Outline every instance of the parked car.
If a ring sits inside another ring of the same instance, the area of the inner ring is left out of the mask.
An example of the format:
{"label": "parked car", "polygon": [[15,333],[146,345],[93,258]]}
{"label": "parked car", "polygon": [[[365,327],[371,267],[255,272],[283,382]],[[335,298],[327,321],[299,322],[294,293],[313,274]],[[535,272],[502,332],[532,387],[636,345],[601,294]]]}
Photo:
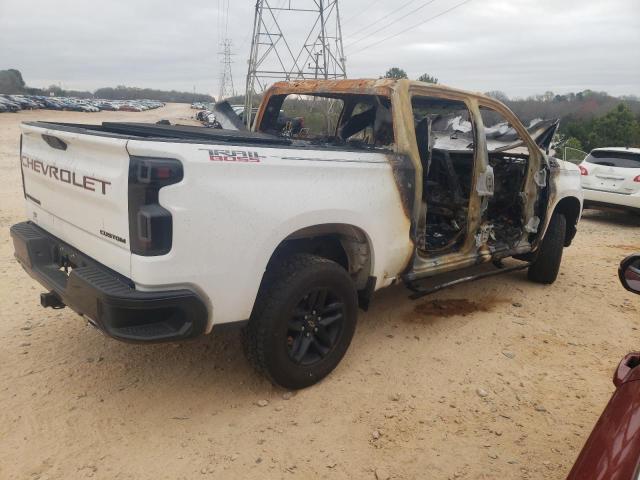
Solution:
{"label": "parked car", "polygon": [[[40,122],[22,123],[21,167],[28,220],[11,228],[17,260],[48,290],[41,297],[42,306],[71,307],[115,339],[140,342],[179,341],[210,333],[224,323],[245,326],[245,347],[249,360],[272,381],[287,388],[304,388],[329,375],[345,354],[355,331],[358,307],[366,309],[375,290],[402,282],[418,296],[433,292],[421,280],[439,281],[438,288],[495,274],[527,269],[529,280],[550,285],[558,276],[563,250],[575,237],[582,205],[579,168],[547,156],[550,124],[530,133],[505,105],[487,96],[409,80],[371,80],[303,81],[277,83],[265,94],[254,121],[255,131],[203,128],[198,126],[105,122],[98,127]],[[305,132],[282,131],[281,112],[292,119],[305,112]],[[506,122],[510,127],[486,136],[483,128]]]}
{"label": "parked car", "polygon": [[118,106],[118,110],[121,111],[138,112],[142,111],[142,107],[133,104],[127,103],[128,104],[123,104]]}
{"label": "parked car", "polygon": [[198,120],[206,127],[210,128],[221,129],[223,128],[221,124],[217,121],[217,117],[215,113],[211,111],[207,110],[199,110],[194,117]]}
{"label": "parked car", "polygon": [[610,207],[626,209],[640,213],[640,148],[599,148],[594,150],[580,163],[581,181],[584,194],[584,208],[595,208]]}
{"label": "parked car", "polygon": [[11,111],[15,112],[21,109],[36,109],[41,108],[57,110],[63,110],[83,112],[98,112],[102,110],[118,110],[139,112],[164,106],[163,102],[151,100],[131,100],[127,101],[68,97],[53,97],[33,95],[4,95],[0,94],[0,112],[4,112]]}
{"label": "parked car", "polygon": [[[634,352],[624,357],[614,372],[613,383],[616,388],[608,404],[593,429],[566,480],[640,480],[640,352]],[[640,253],[628,257],[621,262],[619,270],[619,277],[623,286],[632,293],[640,294]]]}
{"label": "parked car", "polygon": [[45,97],[43,97],[42,101],[46,107],[47,109],[58,110],[62,110],[62,105],[57,101],[53,98]]}
{"label": "parked car", "polygon": [[13,112],[17,112],[21,109],[20,105],[7,98],[3,96],[0,96],[0,104],[4,105],[6,109],[6,111]]}
{"label": "parked car", "polygon": [[27,98],[23,96],[17,95],[12,95],[10,96],[5,96],[5,98],[7,98],[15,103],[17,103],[23,110],[38,108],[38,107],[34,102]]}
{"label": "parked car", "polygon": [[114,111],[118,109],[111,103],[105,101],[101,101],[96,104],[96,105],[100,110],[109,111]]}

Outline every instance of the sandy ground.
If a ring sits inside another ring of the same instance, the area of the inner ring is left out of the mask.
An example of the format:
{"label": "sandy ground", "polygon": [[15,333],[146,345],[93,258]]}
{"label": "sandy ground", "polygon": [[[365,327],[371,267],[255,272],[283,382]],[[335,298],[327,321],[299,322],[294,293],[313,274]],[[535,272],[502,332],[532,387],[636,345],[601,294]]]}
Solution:
{"label": "sandy ground", "polygon": [[254,374],[244,359],[237,332],[223,332],[183,345],[135,346],[104,338],[70,310],[44,310],[38,305],[41,288],[24,273],[13,258],[8,227],[24,218],[18,160],[18,124],[22,120],[41,119],[76,122],[124,119],[135,121],[186,118],[192,114],[186,106],[171,105],[153,112],[92,114],[39,111],[0,115],[0,382],[0,479],[72,479],[313,478],[529,479],[564,478],[612,391],[611,373],[625,352],[640,348],[640,299],[622,289],[615,274],[620,258],[640,248],[640,218],[621,214],[586,212],[573,247],[566,249],[560,277],[552,287],[529,283],[521,272],[460,286],[414,303],[407,299],[407,291],[398,287],[378,293],[369,312],[361,315],[353,344],[337,371],[318,385],[290,396]]}

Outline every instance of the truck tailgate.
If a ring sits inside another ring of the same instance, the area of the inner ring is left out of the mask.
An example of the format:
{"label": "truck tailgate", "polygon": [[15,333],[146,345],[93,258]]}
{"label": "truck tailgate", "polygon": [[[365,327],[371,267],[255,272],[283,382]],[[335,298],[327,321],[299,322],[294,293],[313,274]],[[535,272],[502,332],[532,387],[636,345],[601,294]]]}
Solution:
{"label": "truck tailgate", "polygon": [[127,139],[86,134],[31,124],[22,124],[21,166],[27,207],[28,218],[50,233],[71,245],[82,250],[85,254],[123,275],[130,276],[130,261],[128,207],[128,181],[129,157],[126,147]]}

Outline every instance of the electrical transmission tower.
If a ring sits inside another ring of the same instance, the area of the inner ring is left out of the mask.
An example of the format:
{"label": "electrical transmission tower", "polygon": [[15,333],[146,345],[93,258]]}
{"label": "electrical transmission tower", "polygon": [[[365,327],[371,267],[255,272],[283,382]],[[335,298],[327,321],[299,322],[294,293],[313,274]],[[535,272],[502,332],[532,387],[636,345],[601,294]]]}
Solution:
{"label": "electrical transmission tower", "polygon": [[222,51],[218,53],[222,56],[222,63],[218,101],[222,101],[224,99],[235,95],[235,91],[233,81],[231,65],[233,64],[231,49],[232,43],[230,39],[224,39],[222,43]]}
{"label": "electrical transmission tower", "polygon": [[[338,0],[284,0],[280,6],[271,5],[278,0],[256,0],[253,33],[246,84],[245,117],[248,126],[251,120],[254,94],[264,91],[267,86],[275,80],[316,79],[338,79],[347,77],[343,47]],[[281,28],[281,21],[287,28]],[[301,40],[296,42],[296,36]]]}

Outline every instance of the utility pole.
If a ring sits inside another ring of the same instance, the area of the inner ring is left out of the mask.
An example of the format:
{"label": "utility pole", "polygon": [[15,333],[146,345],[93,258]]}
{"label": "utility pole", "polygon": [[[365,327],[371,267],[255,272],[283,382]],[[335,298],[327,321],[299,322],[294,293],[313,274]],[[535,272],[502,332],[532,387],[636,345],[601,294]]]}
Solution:
{"label": "utility pole", "polygon": [[309,67],[314,69],[314,78],[318,80],[318,73],[320,68],[319,65],[319,56],[323,54],[320,52],[316,52],[314,55],[314,63],[313,68],[310,62]]}
{"label": "utility pole", "polygon": [[[256,0],[252,38],[245,92],[245,115],[246,123],[250,128],[251,114],[255,95],[264,91],[273,81],[303,79],[338,79],[347,77],[346,64],[343,47],[338,0],[290,0],[280,7],[270,5],[277,0]],[[293,34],[282,29],[279,22],[282,15],[283,25],[291,25],[294,21],[297,26],[306,25],[305,36],[296,41]]]}
{"label": "utility pole", "polygon": [[222,51],[218,53],[222,56],[221,64],[222,64],[219,95],[217,100],[221,101],[224,99],[235,95],[235,91],[233,82],[231,65],[233,64],[232,58],[233,54],[231,52],[232,43],[230,39],[224,39],[222,43]]}

